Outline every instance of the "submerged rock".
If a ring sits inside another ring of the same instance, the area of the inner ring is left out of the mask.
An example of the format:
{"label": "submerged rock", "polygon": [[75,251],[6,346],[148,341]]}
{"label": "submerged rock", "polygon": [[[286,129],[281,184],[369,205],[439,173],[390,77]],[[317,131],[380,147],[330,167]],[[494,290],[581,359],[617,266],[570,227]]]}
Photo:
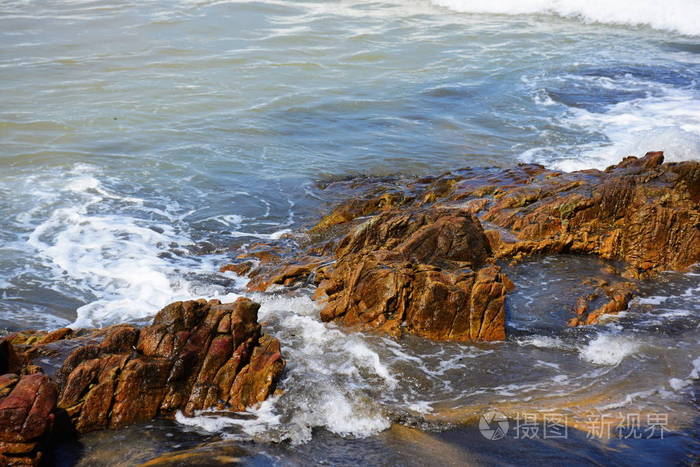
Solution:
{"label": "submerged rock", "polygon": [[598,297],[599,293],[589,296],[579,297],[575,311],[577,316],[568,321],[570,326],[576,326],[584,324],[593,324],[597,323],[602,315],[608,315],[615,314],[627,309],[629,303],[634,296],[636,285],[632,282],[619,282],[621,283],[599,287],[608,300],[604,304],[598,307],[593,310],[589,310],[589,302]]}
{"label": "submerged rock", "polygon": [[218,465],[243,465],[248,453],[239,447],[229,441],[222,441],[205,444],[189,449],[176,451],[161,455],[141,464],[140,467],[204,467]]}
{"label": "submerged rock", "polygon": [[[604,171],[591,170],[569,173],[548,170],[539,165],[523,164],[511,169],[464,169],[441,176],[409,180],[358,180],[345,183],[339,190],[354,193],[351,199],[338,206],[309,231],[309,242],[286,263],[253,269],[250,289],[263,291],[271,286],[318,285],[315,298],[325,303],[320,318],[366,329],[371,327],[397,336],[403,331],[439,340],[497,340],[505,338],[504,300],[511,283],[495,264],[499,261],[516,261],[539,254],[590,254],[625,264],[621,275],[629,279],[647,278],[663,270],[683,270],[700,260],[700,162],[663,163],[663,152],[652,152],[642,158],[630,157]],[[634,283],[626,282],[603,290],[609,301],[590,312],[584,296],[569,324],[595,324],[601,315],[623,311],[634,294]]]}

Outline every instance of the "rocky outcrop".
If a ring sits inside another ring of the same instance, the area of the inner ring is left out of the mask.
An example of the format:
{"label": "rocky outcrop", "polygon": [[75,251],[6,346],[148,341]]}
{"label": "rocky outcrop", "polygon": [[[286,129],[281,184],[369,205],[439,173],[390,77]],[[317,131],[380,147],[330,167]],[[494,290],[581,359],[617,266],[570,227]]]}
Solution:
{"label": "rocky outcrop", "polygon": [[[629,267],[625,274],[630,277],[644,277],[662,270],[682,270],[700,260],[700,162],[663,163],[663,153],[653,151],[642,158],[630,157],[604,171],[591,170],[569,173],[548,170],[539,165],[525,164],[509,169],[464,169],[438,177],[405,182],[404,207],[427,206],[442,209],[458,209],[477,214],[485,229],[496,258],[518,258],[541,253],[594,254],[606,259],[625,261]],[[370,197],[351,200],[356,212],[365,215],[377,213],[373,190]],[[331,224],[339,217],[331,214],[323,220],[323,227]],[[346,213],[343,219],[350,217],[345,205],[335,208]],[[356,205],[366,203],[367,209],[361,210]],[[396,190],[388,185],[386,190]]]}
{"label": "rocky outcrop", "polygon": [[173,303],[159,312],[151,325],[140,329],[126,325],[113,327],[100,344],[79,347],[67,358],[58,374],[61,390],[58,407],[66,411],[77,430],[83,432],[98,429],[119,427],[159,416],[172,416],[178,409],[189,415],[200,409],[213,408],[239,411],[263,401],[273,392],[285,365],[278,340],[262,333],[256,317],[259,305],[247,299],[241,298],[231,304],[203,300]]}
{"label": "rocky outcrop", "polygon": [[[150,326],[139,328],[129,325],[118,325],[103,329],[73,331],[66,328],[51,332],[31,331],[15,333],[0,341],[0,465],[38,465],[42,460],[45,443],[50,439],[55,420],[61,431],[80,432],[119,427],[161,416],[169,417],[179,410],[190,416],[199,410],[213,408],[225,411],[240,411],[260,403],[273,393],[285,366],[278,340],[263,333],[257,319],[259,305],[244,297],[230,304],[201,300],[172,303],[160,311]],[[63,363],[53,375],[45,375],[41,367],[32,364],[32,360],[40,356],[42,361],[61,359]]]}
{"label": "rocky outcrop", "polygon": [[41,463],[43,455],[43,446],[49,438],[53,425],[57,394],[56,386],[48,377],[40,373],[20,375],[10,373],[0,376],[0,464],[16,466],[35,466]]}
{"label": "rocky outcrop", "polygon": [[[324,302],[321,318],[365,329],[371,328],[397,335],[404,331],[439,340],[496,340],[505,338],[504,300],[511,283],[496,265],[499,261],[516,262],[528,256],[543,254],[589,254],[624,263],[623,277],[634,280],[649,277],[662,270],[683,270],[700,260],[700,162],[663,163],[663,153],[653,152],[642,158],[630,157],[604,171],[591,170],[569,173],[548,170],[539,165],[525,164],[509,169],[463,169],[441,176],[412,180],[362,179],[336,183],[336,189],[349,197],[309,231],[308,242],[285,263],[253,269],[250,289],[263,290],[271,286],[317,285],[316,299]],[[584,299],[569,324],[595,324],[601,315],[623,311],[635,292],[631,283],[601,291],[609,300],[592,311]],[[334,183],[324,188],[332,191]]]}
{"label": "rocky outcrop", "polygon": [[503,191],[484,212],[481,219],[507,229],[517,237],[517,241],[510,242],[494,237],[499,256],[514,256],[539,252],[594,254],[606,259],[625,261],[628,267],[624,275],[634,278],[645,277],[662,270],[682,270],[700,260],[700,163],[662,164],[662,153],[649,153],[643,159],[629,158],[604,172],[588,171],[565,174],[542,169],[524,185]]}
{"label": "rocky outcrop", "polygon": [[404,331],[438,340],[503,340],[505,319],[504,300],[508,282],[495,266],[483,267],[491,252],[487,239],[478,221],[467,213],[451,210],[434,210],[418,209],[407,213],[401,210],[385,212],[359,226],[341,241],[336,251],[337,262],[320,284],[316,296],[327,302],[320,315],[324,321],[337,320],[346,325],[380,329],[396,336]]}
{"label": "rocky outcrop", "polygon": [[54,413],[57,397],[57,389],[55,383],[41,373],[39,368],[30,364],[30,358],[26,353],[16,349],[12,343],[11,335],[0,340],[0,465],[35,466],[42,462],[45,445],[50,437],[54,422]]}

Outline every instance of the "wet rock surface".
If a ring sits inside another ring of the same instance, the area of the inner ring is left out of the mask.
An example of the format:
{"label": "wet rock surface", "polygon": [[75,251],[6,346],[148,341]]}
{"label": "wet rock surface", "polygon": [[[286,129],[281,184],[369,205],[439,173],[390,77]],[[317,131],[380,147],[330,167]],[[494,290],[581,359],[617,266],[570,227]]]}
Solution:
{"label": "wet rock surface", "polygon": [[189,449],[176,451],[162,455],[141,464],[140,467],[204,467],[216,465],[225,465],[229,466],[238,465],[243,465],[245,457],[248,453],[230,442],[224,442],[209,443]]}
{"label": "wet rock surface", "polygon": [[76,349],[64,363],[58,375],[62,387],[58,407],[65,410],[79,432],[118,427],[160,416],[172,416],[178,409],[190,415],[199,410],[212,407],[237,411],[261,402],[273,392],[285,365],[280,353],[279,341],[262,333],[256,317],[259,305],[247,299],[241,298],[231,304],[203,300],[173,303],[159,312],[151,326],[140,329],[129,326],[114,327],[99,345],[88,345]]}
{"label": "wet rock surface", "polygon": [[251,291],[311,284],[319,286],[314,298],[324,304],[321,319],[397,335],[406,332],[438,340],[476,341],[505,339],[504,304],[511,282],[497,265],[540,255],[562,254],[591,255],[622,265],[615,273],[616,283],[601,283],[593,296],[582,296],[572,311],[569,326],[595,324],[602,315],[623,311],[634,295],[635,282],[666,270],[684,270],[700,260],[700,162],[664,163],[662,152],[651,152],[642,158],[630,157],[604,171],[593,170],[565,173],[526,163],[511,169],[463,169],[441,176],[413,180],[363,179],[331,183],[323,189],[352,193],[352,199],[340,204],[308,231],[308,239],[291,261],[263,264],[252,270]]}
{"label": "wet rock surface", "polygon": [[347,325],[359,325],[377,328],[396,335],[404,331],[439,340],[503,340],[505,280],[496,266],[483,267],[491,252],[487,239],[477,220],[465,212],[449,210],[420,210],[414,212],[390,211],[371,219],[354,230],[341,241],[335,253],[337,260],[329,277],[320,283],[317,295],[327,302],[320,315],[324,321],[337,320]]}
{"label": "wet rock surface", "polygon": [[507,241],[501,236],[493,237],[499,256],[507,257],[536,252],[559,253],[594,254],[606,259],[624,261],[627,267],[623,274],[628,277],[639,278],[664,270],[684,270],[700,259],[700,215],[698,191],[700,186],[700,164],[696,162],[661,164],[663,157],[661,153],[650,153],[641,159],[631,157],[603,172],[592,170],[567,174],[540,169],[536,171],[526,185],[504,191],[483,214],[482,219],[514,233],[517,241]]}
{"label": "wet rock surface", "polygon": [[[99,330],[72,331],[67,328],[52,332],[27,332],[10,335],[0,342],[2,373],[0,377],[0,462],[4,465],[36,465],[40,463],[55,420],[60,419],[61,431],[82,433],[107,428],[117,428],[158,417],[172,417],[178,410],[190,416],[199,410],[213,408],[234,413],[260,403],[273,393],[285,366],[278,340],[263,333],[256,316],[260,305],[245,298],[240,298],[233,303],[223,304],[216,300],[176,302],[167,306],[156,315],[152,325],[140,328],[129,325],[117,325]],[[31,361],[38,356],[49,363],[48,375]]]}
{"label": "wet rock surface", "polygon": [[22,375],[12,374],[7,374],[0,376],[0,465],[39,465],[42,460],[44,447],[50,436],[54,421],[54,412],[56,405],[57,392],[55,384],[46,376],[39,373]]}

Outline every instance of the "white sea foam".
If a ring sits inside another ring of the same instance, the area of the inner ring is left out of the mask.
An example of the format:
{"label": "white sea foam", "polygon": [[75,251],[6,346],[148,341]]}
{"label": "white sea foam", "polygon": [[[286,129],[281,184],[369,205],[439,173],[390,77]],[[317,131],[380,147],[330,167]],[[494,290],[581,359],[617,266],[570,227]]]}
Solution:
{"label": "white sea foam", "polygon": [[[390,367],[368,343],[362,334],[343,332],[318,320],[318,307],[308,295],[272,294],[255,294],[250,297],[262,304],[258,316],[268,330],[277,329],[283,345],[282,350],[288,363],[282,394],[265,402],[260,409],[249,412],[253,419],[201,414],[190,419],[179,414],[177,420],[181,423],[214,432],[232,428],[242,430],[243,434],[228,434],[224,436],[245,436],[252,438],[262,434],[268,440],[288,440],[295,444],[310,441],[314,428],[322,427],[341,436],[365,437],[387,429],[392,422],[382,411],[381,406],[366,396],[366,391],[373,389],[389,391],[396,387],[397,381]],[[239,295],[233,293],[219,297],[226,301],[235,300]],[[424,404],[416,403],[423,410],[430,410]]]}
{"label": "white sea foam", "polygon": [[281,229],[281,230],[268,234],[251,232],[233,231],[229,233],[232,237],[250,237],[262,239],[267,240],[275,240],[279,239],[283,236],[292,232],[291,229]]}
{"label": "white sea foam", "polygon": [[610,365],[612,366],[620,364],[626,357],[637,352],[640,347],[640,343],[630,338],[613,334],[600,334],[579,350],[580,357],[589,362],[601,365]]}
{"label": "white sea foam", "polygon": [[635,392],[627,394],[621,399],[611,403],[597,407],[597,410],[601,411],[601,412],[618,409],[629,405],[636,401],[641,400],[646,400],[652,395],[660,392],[658,388],[648,390]]}
{"label": "white sea foam", "polygon": [[628,155],[643,156],[646,152],[660,150],[665,152],[665,161],[674,162],[700,159],[700,101],[692,90],[663,88],[662,95],[629,100],[611,106],[603,112],[595,112],[580,108],[569,108],[566,115],[559,123],[564,127],[576,132],[603,135],[607,142],[596,142],[569,148],[564,147],[536,148],[525,152],[519,157],[526,162],[539,162],[551,167],[566,171],[572,171],[593,168],[603,169],[619,162]]}
{"label": "white sea foam", "polygon": [[658,305],[664,303],[672,297],[666,296],[650,296],[648,297],[641,297],[636,299],[636,303],[643,305]]}
{"label": "white sea foam", "polygon": [[662,2],[654,0],[590,0],[586,1],[574,0],[431,0],[433,4],[449,8],[459,12],[517,15],[528,14],[546,14],[579,19],[586,22],[596,22],[631,26],[644,25],[658,29],[672,31],[687,35],[700,35],[700,3],[694,0],[666,0]]}
{"label": "white sea foam", "polygon": [[516,341],[521,345],[528,345],[541,348],[559,348],[564,349],[568,347],[560,338],[547,336],[535,335],[519,339]]}
{"label": "white sea foam", "polygon": [[632,155],[643,156],[647,151],[664,150],[666,161],[675,161],[694,160],[700,158],[700,103],[690,91],[667,91],[663,97],[627,101],[614,106],[604,113],[594,113],[579,109],[573,111],[576,124],[603,133],[612,144],[601,148],[593,148],[583,151],[581,159],[561,162],[557,165],[564,170],[577,170],[594,166],[600,168],[617,163],[625,156]]}
{"label": "white sea foam", "polygon": [[29,243],[48,259],[65,275],[91,289],[100,298],[78,309],[78,318],[74,324],[79,327],[98,326],[114,319],[134,319],[148,316],[178,295],[176,287],[166,275],[166,261],[157,255],[163,250],[159,245],[167,245],[173,232],[169,229],[161,233],[139,226],[132,220],[122,216],[104,215],[88,215],[81,206],[55,210],[50,219],[40,225],[29,238]]}
{"label": "white sea foam", "polygon": [[208,432],[215,433],[221,433],[226,429],[232,427],[236,427],[247,436],[233,435],[231,437],[248,438],[254,438],[280,424],[280,416],[276,413],[275,404],[278,398],[276,397],[270,397],[256,408],[252,408],[242,413],[243,417],[239,418],[221,415],[207,414],[206,411],[200,411],[193,417],[188,417],[178,411],[175,418],[177,422],[183,425],[195,427]]}
{"label": "white sea foam", "polygon": [[689,376],[689,378],[694,379],[700,379],[700,357],[699,357],[692,361],[693,366],[693,370],[691,372]]}
{"label": "white sea foam", "polygon": [[301,406],[293,421],[297,432],[291,438],[291,442],[302,442],[310,440],[312,435],[311,427],[324,427],[330,431],[342,436],[359,437],[365,437],[387,429],[391,426],[390,420],[377,411],[372,404],[362,404],[360,400],[352,400],[340,391],[324,391],[320,397],[315,398],[313,405]]}
{"label": "white sea foam", "polygon": [[693,384],[694,380],[700,379],[700,357],[694,359],[691,363],[693,367],[687,378],[682,379],[678,378],[673,378],[669,379],[669,384],[673,390],[678,391]]}
{"label": "white sea foam", "polygon": [[[60,280],[59,284],[50,286],[79,290],[88,303],[77,309],[77,318],[72,327],[91,327],[147,318],[169,302],[201,295],[215,295],[219,289],[214,286],[199,287],[185,276],[188,267],[201,271],[216,272],[214,261],[203,257],[194,259],[183,252],[193,242],[174,226],[177,217],[160,208],[145,208],[143,200],[118,194],[105,187],[97,170],[91,166],[79,165],[67,173],[59,187],[44,179],[30,179],[33,209],[17,220],[32,229],[27,238],[27,245],[34,250],[36,256],[51,273],[46,280],[50,282]],[[146,219],[128,213],[143,212],[148,211]]]}
{"label": "white sea foam", "polygon": [[16,305],[11,302],[17,297],[9,297],[4,294],[0,297],[4,302],[2,313],[2,319],[11,323],[19,329],[28,329],[32,328],[43,329],[55,329],[69,325],[70,321],[65,319],[45,312],[44,307],[34,306],[27,306],[26,304]]}
{"label": "white sea foam", "polygon": [[687,379],[671,378],[670,380],[669,378],[669,386],[676,391],[680,390],[692,384],[692,381],[691,381]]}

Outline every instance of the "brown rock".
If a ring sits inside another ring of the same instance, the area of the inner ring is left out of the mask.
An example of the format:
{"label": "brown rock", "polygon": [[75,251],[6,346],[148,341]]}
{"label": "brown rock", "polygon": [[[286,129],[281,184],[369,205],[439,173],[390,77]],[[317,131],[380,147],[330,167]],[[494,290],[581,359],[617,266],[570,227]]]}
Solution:
{"label": "brown rock", "polygon": [[289,286],[293,284],[310,278],[314,273],[324,262],[316,257],[304,257],[296,260],[292,263],[287,264],[270,275],[256,275],[248,285],[248,290],[253,291],[264,291],[273,285]]}
{"label": "brown rock", "polygon": [[410,262],[440,265],[478,266],[484,263],[491,253],[491,248],[478,220],[467,211],[432,209],[420,209],[413,211],[390,211],[374,217],[359,226],[342,240],[336,252],[336,257],[340,259],[351,254],[381,250],[393,250]]}
{"label": "brown rock", "polygon": [[23,354],[17,351],[9,339],[0,340],[0,374],[13,373],[20,373],[27,362],[26,356]]}
{"label": "brown rock", "polygon": [[254,347],[248,364],[241,369],[231,388],[229,400],[234,410],[243,410],[246,406],[250,405],[250,401],[260,402],[268,398],[274,391],[276,384],[284,368],[284,361],[281,356],[280,344],[278,340],[267,335],[263,335],[259,341],[259,345]]}
{"label": "brown rock", "polygon": [[593,299],[597,297],[597,294],[586,297],[579,298],[576,309],[577,317],[573,318],[568,322],[570,326],[597,324],[602,315],[616,314],[627,309],[629,303],[633,297],[636,287],[634,283],[630,282],[621,282],[611,285],[603,285],[601,288],[609,300],[592,311],[588,311],[588,303]]}
{"label": "brown rock", "polygon": [[179,409],[190,415],[196,410],[215,406],[220,409],[241,410],[261,402],[274,390],[285,365],[280,353],[278,340],[263,334],[256,318],[259,305],[247,299],[241,298],[230,304],[203,300],[172,303],[159,312],[151,325],[139,330],[131,326],[114,326],[99,345],[89,345],[78,348],[67,358],[58,375],[63,383],[58,406],[65,410],[77,429],[82,432],[98,429],[119,427],[159,416],[171,416]]}
{"label": "brown rock", "polygon": [[[591,170],[569,173],[548,170],[537,164],[522,164],[510,169],[463,169],[438,177],[427,177],[412,181],[361,179],[330,183],[348,198],[309,232],[310,241],[286,264],[253,271],[257,276],[250,286],[256,290],[264,290],[271,285],[288,286],[300,283],[319,285],[313,298],[327,302],[320,315],[325,321],[336,320],[347,325],[380,330],[396,335],[405,331],[440,340],[503,339],[503,301],[512,283],[491,264],[500,259],[516,262],[530,256],[548,254],[589,254],[625,263],[623,277],[634,278],[649,277],[664,269],[683,270],[700,260],[700,162],[663,163],[663,152],[650,152],[642,158],[630,157],[604,171]],[[625,309],[634,291],[630,289],[613,293],[603,289],[609,301],[590,312],[588,299],[578,304],[573,324],[596,322],[600,315]]]}
{"label": "brown rock", "polygon": [[163,454],[140,465],[140,467],[206,467],[218,465],[226,465],[228,466],[245,464],[245,459],[249,454],[230,441],[219,441],[217,442],[209,443],[189,449],[180,450]]}
{"label": "brown rock", "polygon": [[246,261],[239,263],[233,264],[229,264],[222,266],[219,270],[219,272],[232,272],[240,276],[244,276],[250,272],[255,265],[250,261]]}
{"label": "brown rock", "polygon": [[420,209],[412,211],[390,211],[377,215],[359,226],[341,241],[336,252],[337,261],[328,278],[320,284],[318,296],[325,297],[328,302],[320,314],[323,321],[337,320],[346,325],[378,329],[397,336],[403,331],[438,340],[498,340],[505,338],[504,297],[510,285],[495,266],[472,270],[483,265],[491,254],[489,243],[478,221],[467,211],[430,209]]}
{"label": "brown rock", "polygon": [[626,274],[631,277],[644,277],[661,270],[669,269],[682,270],[700,260],[700,204],[698,197],[700,182],[700,163],[662,164],[663,153],[649,153],[642,159],[631,157],[603,172],[593,171],[576,172],[551,178],[545,173],[526,184],[506,191],[496,204],[486,212],[484,219],[510,231],[518,238],[515,242],[492,242],[498,256],[511,256],[517,253],[573,253],[596,254],[607,259],[624,260],[629,266]]}
{"label": "brown rock", "polygon": [[56,386],[47,376],[40,374],[32,374],[19,377],[12,375],[4,375],[0,377],[0,385],[6,395],[0,399],[0,464],[5,465],[37,465],[41,462],[43,445],[47,439],[52,428],[54,420],[53,411],[56,405]]}
{"label": "brown rock", "polygon": [[347,223],[359,217],[370,215],[380,210],[390,209],[409,201],[402,193],[386,192],[375,196],[371,196],[360,199],[350,199],[340,204],[330,213],[322,218],[320,222],[310,230],[315,233],[323,232],[337,225]]}

